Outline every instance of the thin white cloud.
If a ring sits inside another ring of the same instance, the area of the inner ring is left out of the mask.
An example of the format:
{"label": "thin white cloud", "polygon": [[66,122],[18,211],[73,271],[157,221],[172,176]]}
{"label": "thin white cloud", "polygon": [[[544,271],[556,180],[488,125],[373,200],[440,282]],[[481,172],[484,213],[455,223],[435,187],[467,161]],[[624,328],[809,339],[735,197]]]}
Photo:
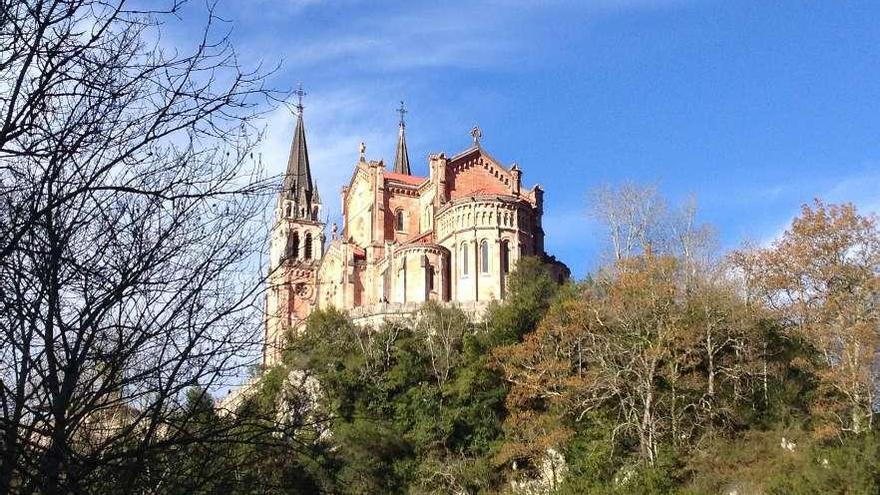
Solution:
{"label": "thin white cloud", "polygon": [[769,246],[782,237],[786,230],[790,228],[793,219],[800,214],[800,205],[811,203],[813,199],[820,199],[827,203],[851,203],[855,206],[859,213],[864,215],[871,214],[880,215],[880,176],[880,172],[871,171],[856,173],[833,179],[830,183],[814,187],[818,192],[811,197],[802,197],[799,205],[792,205],[790,217],[778,225],[760,240],[757,244],[761,246]]}
{"label": "thin white cloud", "polygon": [[846,177],[840,180],[829,189],[825,194],[819,197],[825,201],[841,203],[846,202],[851,202],[863,213],[871,213],[880,214],[880,172],[870,172]]}
{"label": "thin white cloud", "polygon": [[[433,67],[498,67],[515,55],[523,40],[505,23],[505,15],[460,15],[461,10],[443,8],[384,11],[378,9],[370,14],[321,29],[293,29],[280,36],[258,36],[253,39],[243,39],[243,50],[262,59],[268,52],[284,59],[286,70],[333,70],[344,66],[346,70],[371,73],[412,70]],[[297,25],[292,18],[291,25]]]}

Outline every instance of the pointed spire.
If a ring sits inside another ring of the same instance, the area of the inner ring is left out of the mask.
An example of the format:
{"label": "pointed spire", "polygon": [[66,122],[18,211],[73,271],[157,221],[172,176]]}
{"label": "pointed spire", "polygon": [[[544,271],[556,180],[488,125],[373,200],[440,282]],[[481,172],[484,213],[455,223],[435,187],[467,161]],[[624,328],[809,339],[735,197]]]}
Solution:
{"label": "pointed spire", "polygon": [[318,187],[317,180],[313,180],[312,202],[314,204],[321,204],[321,200],[320,200]]}
{"label": "pointed spire", "polygon": [[407,112],[403,101],[400,101],[400,107],[396,110],[400,115],[398,143],[397,147],[393,171],[400,174],[411,175],[411,172],[405,136],[405,121],[404,117]]}
{"label": "pointed spire", "polygon": [[296,107],[297,111],[297,121],[280,198],[295,202],[292,211],[294,217],[311,219],[313,215],[313,204],[318,203],[317,195],[313,184],[310,167],[303,118],[304,107],[301,100],[306,95],[301,84],[294,94],[298,99]]}

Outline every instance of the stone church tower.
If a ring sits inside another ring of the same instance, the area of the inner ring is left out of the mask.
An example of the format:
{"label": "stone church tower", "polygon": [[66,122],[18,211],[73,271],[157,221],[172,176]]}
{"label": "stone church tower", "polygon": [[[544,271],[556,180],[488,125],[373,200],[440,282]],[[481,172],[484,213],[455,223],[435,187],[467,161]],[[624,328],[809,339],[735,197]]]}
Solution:
{"label": "stone church tower", "polygon": [[300,89],[295,94],[300,98],[297,107],[297,121],[281,191],[274,212],[274,224],[271,232],[270,249],[269,285],[266,302],[266,324],[263,360],[264,364],[271,365],[279,359],[283,342],[295,332],[314,307],[317,291],[317,271],[324,249],[324,223],[320,222],[321,203],[316,185],[312,178],[304,127],[302,97],[306,94]]}

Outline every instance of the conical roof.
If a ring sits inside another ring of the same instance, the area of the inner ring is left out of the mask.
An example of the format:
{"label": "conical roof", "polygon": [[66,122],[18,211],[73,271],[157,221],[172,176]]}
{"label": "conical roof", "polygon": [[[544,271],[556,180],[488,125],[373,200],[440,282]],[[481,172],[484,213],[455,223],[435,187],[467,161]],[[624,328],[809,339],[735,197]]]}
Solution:
{"label": "conical roof", "polygon": [[310,167],[307,148],[302,112],[298,113],[297,122],[289,155],[282,193],[296,197],[301,189],[311,192],[312,186]]}
{"label": "conical roof", "polygon": [[294,202],[293,217],[302,218],[312,219],[313,213],[313,205],[319,201],[315,190],[310,168],[303,118],[303,113],[301,105],[297,117],[297,121],[291,146],[285,175],[282,187],[280,199]]}
{"label": "conical roof", "polygon": [[399,134],[395,158],[393,170],[396,173],[411,175],[411,171],[405,135],[405,126],[403,122],[401,122],[399,128]]}
{"label": "conical roof", "polygon": [[393,172],[406,175],[411,175],[410,165],[405,135],[405,114],[409,112],[406,109],[405,104],[402,100],[397,111],[400,115],[399,128],[399,133],[397,146],[394,163]]}

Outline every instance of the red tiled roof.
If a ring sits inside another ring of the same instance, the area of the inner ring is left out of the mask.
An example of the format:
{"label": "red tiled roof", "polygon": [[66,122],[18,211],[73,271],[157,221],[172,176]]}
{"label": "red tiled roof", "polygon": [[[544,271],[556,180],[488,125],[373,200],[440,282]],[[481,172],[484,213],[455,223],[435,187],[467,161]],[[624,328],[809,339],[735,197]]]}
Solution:
{"label": "red tiled roof", "polygon": [[383,173],[384,178],[401,182],[409,184],[416,185],[420,184],[427,179],[423,177],[418,177],[400,173],[390,172],[387,171]]}

